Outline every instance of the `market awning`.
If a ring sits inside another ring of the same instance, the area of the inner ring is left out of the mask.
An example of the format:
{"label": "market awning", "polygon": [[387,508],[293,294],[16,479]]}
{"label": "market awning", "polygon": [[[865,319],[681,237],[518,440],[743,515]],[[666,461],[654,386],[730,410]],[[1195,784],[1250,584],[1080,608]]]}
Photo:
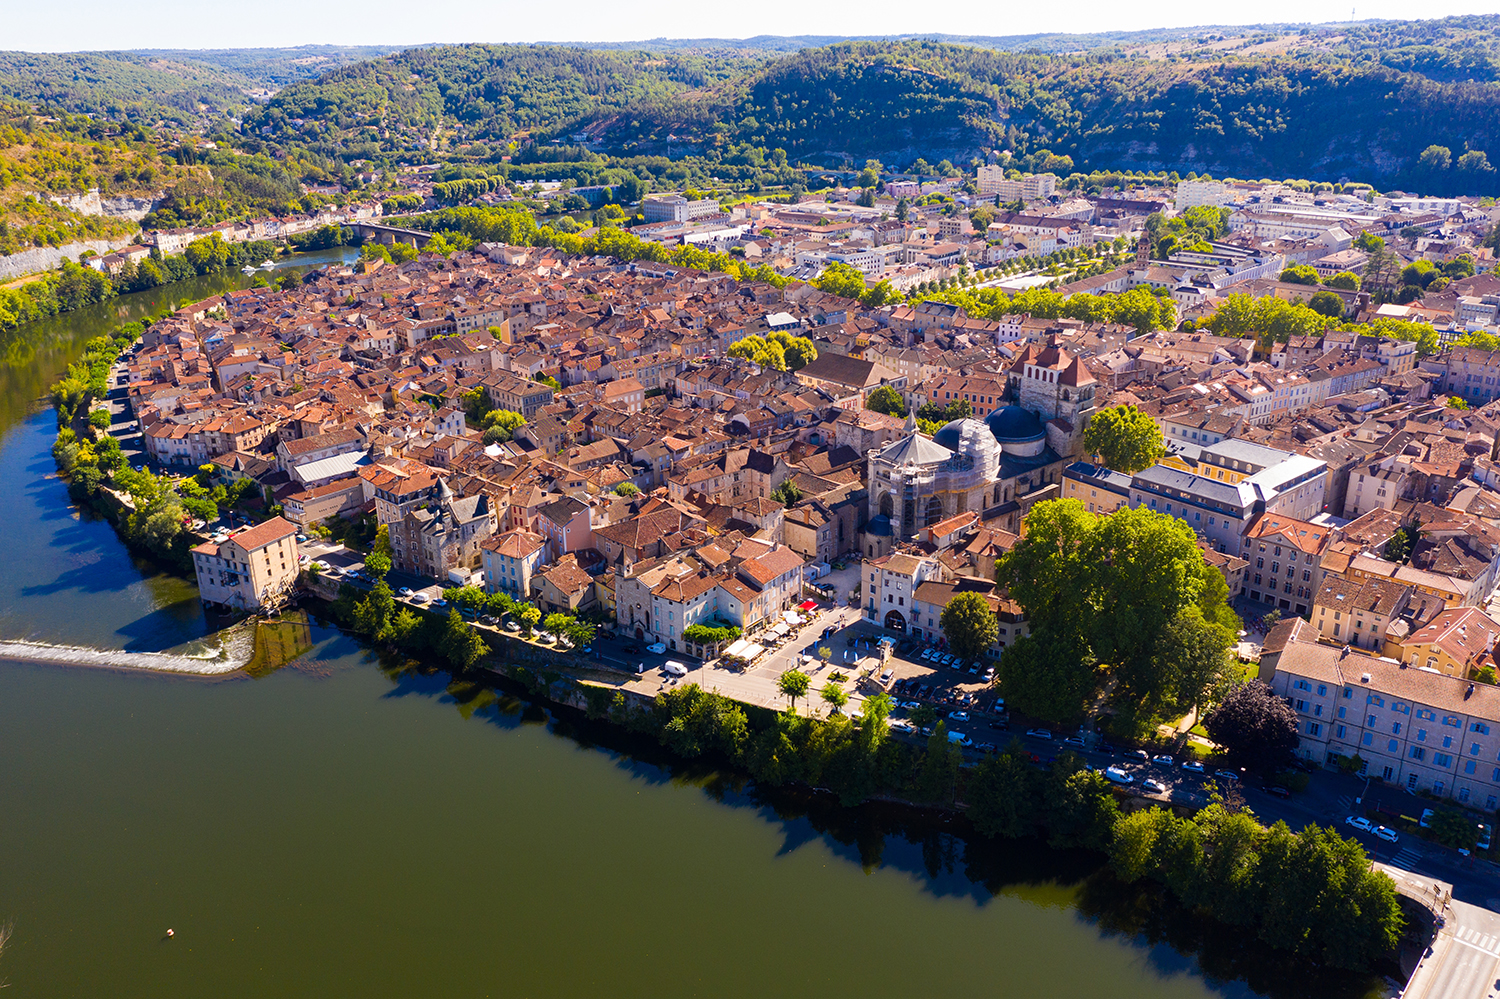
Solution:
{"label": "market awning", "polygon": [[799,605],[799,609],[805,611],[809,611],[817,608],[818,605],[816,601],[808,600]]}
{"label": "market awning", "polygon": [[780,622],[771,629],[772,634],[779,636],[787,634],[790,629],[789,625],[785,622]]}

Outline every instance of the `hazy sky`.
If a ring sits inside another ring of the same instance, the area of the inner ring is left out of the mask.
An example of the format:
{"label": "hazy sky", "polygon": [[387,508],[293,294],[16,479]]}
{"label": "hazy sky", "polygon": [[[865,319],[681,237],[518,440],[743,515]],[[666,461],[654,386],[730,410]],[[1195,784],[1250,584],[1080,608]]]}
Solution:
{"label": "hazy sky", "polygon": [[960,1],[936,8],[911,3],[813,4],[791,0],[761,0],[754,4],[667,0],[644,4],[614,0],[574,0],[564,3],[496,3],[489,0],[364,0],[360,3],[319,3],[306,0],[257,0],[234,4],[196,0],[70,0],[66,3],[4,0],[0,49],[42,51],[142,48],[213,48],[287,46],[309,43],[412,44],[425,42],[592,41],[803,34],[852,35],[923,32],[987,35],[1111,30],[1221,23],[1321,22],[1358,18],[1405,18],[1500,12],[1500,0],[1441,0],[1417,5],[1389,0],[1267,0],[1251,5],[1205,5],[1197,0],[1080,0],[1051,4]]}

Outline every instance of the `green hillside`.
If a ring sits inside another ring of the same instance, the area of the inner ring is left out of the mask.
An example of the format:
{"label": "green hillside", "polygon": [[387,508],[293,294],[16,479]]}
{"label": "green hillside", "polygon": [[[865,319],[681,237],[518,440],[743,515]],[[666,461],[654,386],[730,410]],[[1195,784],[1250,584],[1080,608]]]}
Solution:
{"label": "green hillside", "polygon": [[[825,165],[874,158],[902,167],[916,160],[966,162],[993,149],[1070,158],[1075,169],[1171,170],[1240,176],[1359,180],[1444,193],[1495,193],[1498,185],[1487,155],[1500,147],[1500,15],[1422,22],[1376,22],[1309,29],[1202,29],[1086,36],[1034,36],[1030,52],[930,40],[843,42],[780,55],[765,39],[664,43],[664,51],[550,46],[437,46],[393,54],[292,84],[246,117],[247,130],[279,144],[301,145],[324,157],[439,154],[492,162],[535,141],[587,142],[595,151],[623,155],[727,159],[745,148],[784,149],[792,159]],[[1448,149],[1447,167],[1440,156],[1419,162],[1432,144]],[[1017,48],[1019,39],[994,39]]]}

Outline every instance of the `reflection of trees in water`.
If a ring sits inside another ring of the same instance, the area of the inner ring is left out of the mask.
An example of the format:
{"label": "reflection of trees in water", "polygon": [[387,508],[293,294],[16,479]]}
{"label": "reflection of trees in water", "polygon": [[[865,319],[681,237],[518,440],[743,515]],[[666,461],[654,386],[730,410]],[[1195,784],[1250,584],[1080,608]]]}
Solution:
{"label": "reflection of trees in water", "polygon": [[1259,942],[1253,928],[1226,926],[1180,904],[1162,887],[1148,881],[1128,886],[1112,876],[1102,855],[1080,850],[1054,850],[1038,839],[990,840],[978,835],[964,818],[893,803],[871,802],[851,809],[839,806],[834,795],[797,788],[770,788],[756,784],[748,775],[705,758],[685,761],[668,754],[656,739],[570,710],[542,709],[527,689],[503,679],[475,683],[401,655],[374,655],[383,673],[404,691],[451,698],[464,718],[486,720],[505,728],[552,719],[551,732],[587,747],[610,752],[636,779],[696,788],[727,807],[752,808],[783,829],[783,854],[817,840],[868,872],[886,866],[919,878],[925,890],[942,897],[964,896],[981,906],[998,896],[1013,896],[1035,904],[1068,905],[1108,936],[1123,938],[1153,951],[1148,960],[1164,974],[1197,973],[1218,985],[1237,981],[1272,999],[1356,999],[1380,993],[1380,977],[1329,970]]}

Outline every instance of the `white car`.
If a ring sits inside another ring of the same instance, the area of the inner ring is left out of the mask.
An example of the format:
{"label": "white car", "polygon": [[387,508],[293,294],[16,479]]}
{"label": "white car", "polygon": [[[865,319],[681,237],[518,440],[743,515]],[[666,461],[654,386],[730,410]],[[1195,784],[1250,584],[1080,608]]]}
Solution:
{"label": "white car", "polygon": [[397,592],[400,597],[410,597],[413,591],[408,587],[403,586],[399,588]]}
{"label": "white car", "polygon": [[1182,770],[1189,772],[1201,774],[1206,771],[1202,763],[1192,760],[1184,762],[1181,766]]}
{"label": "white car", "polygon": [[666,652],[666,644],[659,642],[646,645],[646,651],[653,654],[662,654]]}
{"label": "white car", "polygon": [[898,706],[904,710],[915,710],[921,706],[920,702],[912,700],[898,701]]}
{"label": "white car", "polygon": [[1167,787],[1161,782],[1151,778],[1148,778],[1142,781],[1142,786],[1144,790],[1154,793],[1161,794],[1167,793]]}
{"label": "white car", "polygon": [[1349,816],[1344,820],[1346,825],[1357,830],[1367,832],[1373,832],[1374,828],[1371,822],[1366,818],[1359,816]]}
{"label": "white car", "polygon": [[957,710],[949,713],[949,719],[956,721],[965,722],[969,720],[969,715],[967,711]]}
{"label": "white car", "polygon": [[1393,844],[1399,842],[1399,834],[1394,830],[1381,825],[1373,828],[1373,833],[1376,837]]}
{"label": "white car", "polygon": [[416,604],[427,604],[431,599],[429,595],[423,592],[419,592],[412,595],[411,601]]}
{"label": "white car", "polygon": [[1106,779],[1113,783],[1124,785],[1129,784],[1134,782],[1134,776],[1120,768],[1116,767],[1108,767],[1104,772]]}
{"label": "white car", "polygon": [[1037,728],[1038,729],[1028,729],[1025,734],[1029,737],[1040,739],[1049,740],[1053,738],[1053,733],[1049,730]]}

